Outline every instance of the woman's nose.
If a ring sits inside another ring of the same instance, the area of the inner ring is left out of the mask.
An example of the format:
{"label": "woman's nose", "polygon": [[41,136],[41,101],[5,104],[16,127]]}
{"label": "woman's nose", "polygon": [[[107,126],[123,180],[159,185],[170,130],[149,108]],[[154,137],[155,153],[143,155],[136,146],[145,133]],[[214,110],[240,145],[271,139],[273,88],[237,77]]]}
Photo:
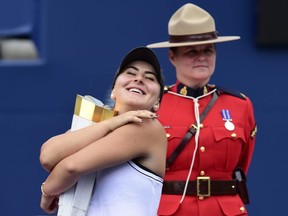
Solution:
{"label": "woman's nose", "polygon": [[139,82],[139,83],[143,84],[143,77],[139,75],[137,75],[134,80],[134,82]]}
{"label": "woman's nose", "polygon": [[135,79],[134,82],[137,83],[143,84],[143,83],[142,79]]}
{"label": "woman's nose", "polygon": [[204,53],[200,53],[198,59],[198,60],[203,61],[207,58],[205,56]]}

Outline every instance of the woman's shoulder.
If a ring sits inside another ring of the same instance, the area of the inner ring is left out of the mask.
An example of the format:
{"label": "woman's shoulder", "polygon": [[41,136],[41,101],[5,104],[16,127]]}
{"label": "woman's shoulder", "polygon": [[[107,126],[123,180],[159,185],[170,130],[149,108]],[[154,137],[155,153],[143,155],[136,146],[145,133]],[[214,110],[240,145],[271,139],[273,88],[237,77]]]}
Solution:
{"label": "woman's shoulder", "polygon": [[136,132],[139,134],[146,133],[164,133],[165,135],[165,131],[159,120],[155,118],[153,119],[147,119],[143,118],[142,120],[144,121],[140,122],[133,122],[124,125],[116,129],[119,131],[124,132],[129,132],[133,134]]}
{"label": "woman's shoulder", "polygon": [[161,123],[160,123],[158,119],[145,119],[143,122],[143,128],[144,126],[146,130],[151,132],[154,133],[163,133],[164,135],[166,134],[164,128]]}
{"label": "woman's shoulder", "polygon": [[166,133],[163,126],[162,125],[158,120],[159,119],[146,119],[148,120],[143,122],[145,123],[143,125],[145,129],[143,130],[146,131],[142,134],[147,137],[149,136],[150,141],[155,144],[158,143],[159,143],[162,147],[163,143],[167,143],[167,140]]}
{"label": "woman's shoulder", "polygon": [[133,136],[134,139],[147,141],[148,140],[152,142],[165,142],[166,140],[166,133],[163,126],[162,125],[158,120],[159,119],[143,119],[143,123],[132,123],[124,125],[121,129],[123,135],[128,136]]}

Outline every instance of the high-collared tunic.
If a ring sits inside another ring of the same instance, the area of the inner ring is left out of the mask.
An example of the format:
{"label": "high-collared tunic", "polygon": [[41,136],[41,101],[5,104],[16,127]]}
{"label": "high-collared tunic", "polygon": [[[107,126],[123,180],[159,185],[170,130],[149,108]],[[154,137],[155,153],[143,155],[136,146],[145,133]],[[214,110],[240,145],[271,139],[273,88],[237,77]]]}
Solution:
{"label": "high-collared tunic", "polygon": [[[159,119],[166,131],[168,142],[168,146],[167,157],[169,157],[178,145],[191,125],[198,119],[201,113],[210,101],[213,91],[217,91],[219,96],[214,105],[198,128],[197,133],[190,140],[171,166],[166,170],[164,181],[180,181],[193,180],[200,176],[209,176],[211,180],[232,180],[233,171],[237,167],[241,167],[246,174],[251,161],[254,149],[256,129],[253,106],[249,98],[239,93],[208,85],[197,91],[189,88],[178,82],[169,88],[164,95],[159,112]],[[234,215],[246,215],[247,213],[244,205],[238,194],[236,195],[225,195],[219,196],[201,197],[190,195],[172,195],[162,194],[160,204],[158,211],[159,215],[203,216]],[[233,130],[227,129],[224,125],[226,121],[221,113],[224,110],[228,111],[230,115],[230,120],[235,127]],[[191,168],[192,172],[188,175]]]}

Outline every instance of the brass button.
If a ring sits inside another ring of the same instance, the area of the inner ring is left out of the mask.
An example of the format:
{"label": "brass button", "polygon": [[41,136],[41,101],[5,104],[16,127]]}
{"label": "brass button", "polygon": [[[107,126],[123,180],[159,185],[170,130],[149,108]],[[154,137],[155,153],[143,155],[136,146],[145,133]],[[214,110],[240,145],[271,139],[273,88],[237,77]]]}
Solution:
{"label": "brass button", "polygon": [[246,210],[245,209],[242,205],[242,207],[240,207],[241,214],[242,213]]}
{"label": "brass button", "polygon": [[235,138],[237,136],[236,133],[233,133],[232,132],[231,137]]}
{"label": "brass button", "polygon": [[168,137],[172,136],[168,133],[166,133],[166,138],[170,138]]}
{"label": "brass button", "polygon": [[198,126],[201,128],[205,127],[204,126],[202,123]]}
{"label": "brass button", "polygon": [[201,146],[200,149],[201,152],[205,152],[205,147],[203,146]]}
{"label": "brass button", "polygon": [[204,200],[204,197],[203,196],[199,196],[198,199],[200,200]]}
{"label": "brass button", "polygon": [[205,171],[200,171],[200,175],[203,176],[205,175]]}

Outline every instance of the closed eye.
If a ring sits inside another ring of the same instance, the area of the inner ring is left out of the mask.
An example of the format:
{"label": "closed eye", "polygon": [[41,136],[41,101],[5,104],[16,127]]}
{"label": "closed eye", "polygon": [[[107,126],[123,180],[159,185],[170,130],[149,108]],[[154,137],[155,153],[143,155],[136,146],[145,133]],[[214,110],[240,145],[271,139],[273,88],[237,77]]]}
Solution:
{"label": "closed eye", "polygon": [[155,81],[157,79],[153,76],[146,76],[146,79],[148,79],[152,81]]}
{"label": "closed eye", "polygon": [[135,76],[137,74],[134,72],[130,71],[126,71],[126,74],[133,75]]}

